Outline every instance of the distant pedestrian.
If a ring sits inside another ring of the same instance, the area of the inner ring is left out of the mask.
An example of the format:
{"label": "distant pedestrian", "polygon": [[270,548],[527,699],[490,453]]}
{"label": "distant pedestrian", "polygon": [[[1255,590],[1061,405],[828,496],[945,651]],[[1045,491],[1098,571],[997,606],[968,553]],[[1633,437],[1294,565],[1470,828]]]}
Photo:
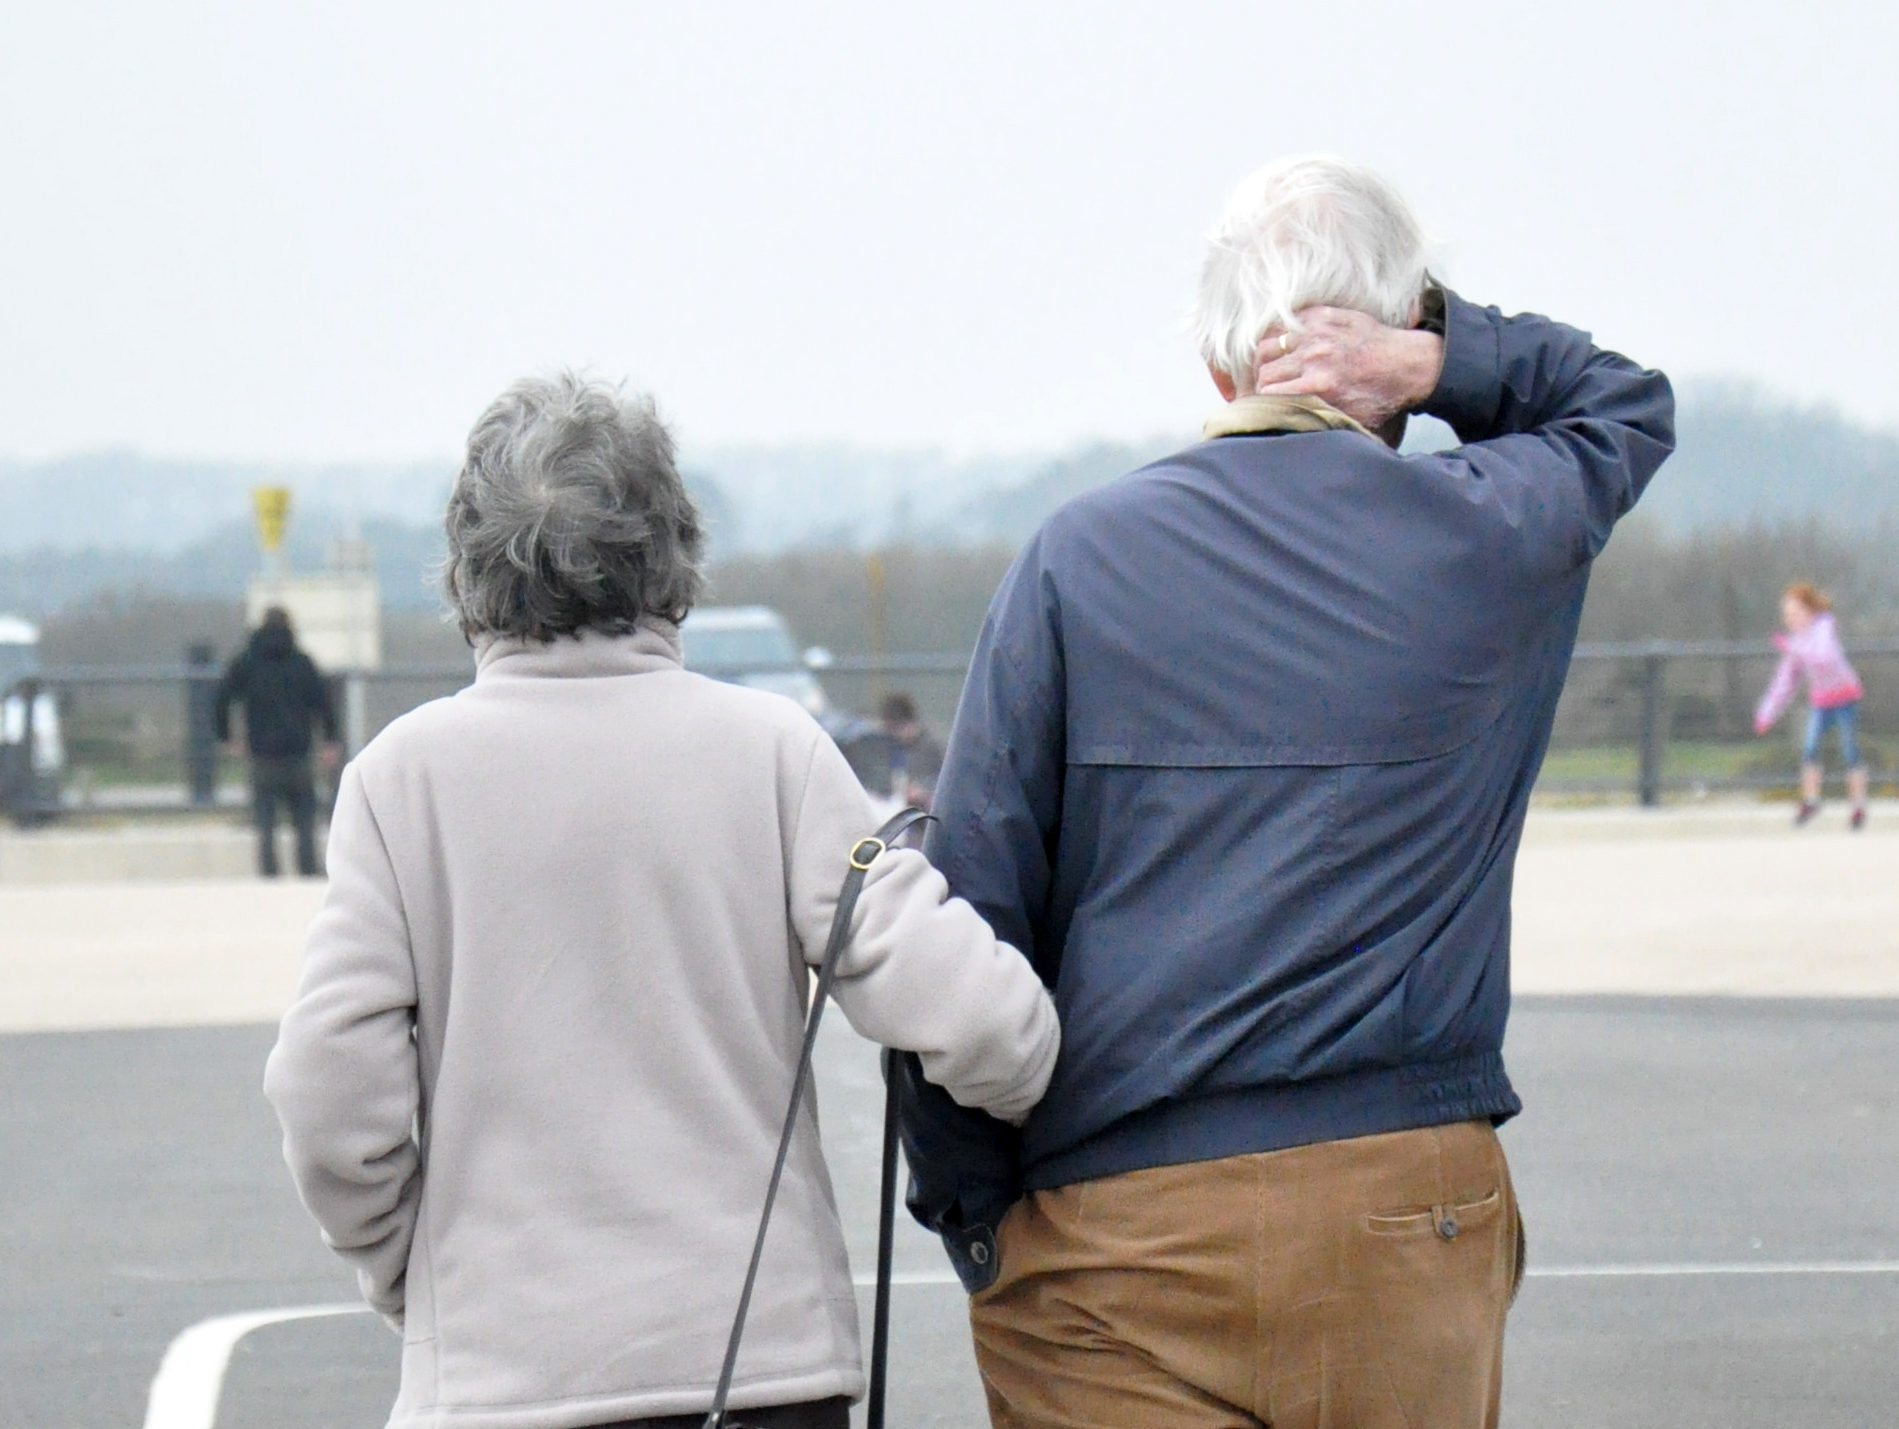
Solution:
{"label": "distant pedestrian", "polygon": [[885,697],[880,710],[884,735],[890,740],[891,760],[889,793],[893,799],[928,810],[945,757],[943,741],[922,721],[914,697],[900,690]]}
{"label": "distant pedestrian", "polygon": [[1781,600],[1783,631],[1773,638],[1782,658],[1755,714],[1755,734],[1764,736],[1785,712],[1803,678],[1807,688],[1810,711],[1803,743],[1800,783],[1801,802],[1795,816],[1796,827],[1806,825],[1819,811],[1823,778],[1821,747],[1828,730],[1836,731],[1841,757],[1848,770],[1848,791],[1852,808],[1850,827],[1858,832],[1866,823],[1869,778],[1858,744],[1858,712],[1864,689],[1840,642],[1830,599],[1812,584],[1801,582],[1788,585]]}
{"label": "distant pedestrian", "polygon": [[229,720],[233,703],[243,704],[245,715],[245,744],[250,760],[259,872],[271,878],[279,874],[275,834],[280,805],[288,815],[295,833],[297,869],[302,877],[318,874],[315,838],[316,800],[311,758],[314,728],[320,725],[325,743],[320,755],[326,769],[334,766],[338,758],[336,717],[328,689],[312,659],[297,645],[287,611],[272,606],[242,652],[228,665],[218,690],[215,727],[220,741],[236,751]]}

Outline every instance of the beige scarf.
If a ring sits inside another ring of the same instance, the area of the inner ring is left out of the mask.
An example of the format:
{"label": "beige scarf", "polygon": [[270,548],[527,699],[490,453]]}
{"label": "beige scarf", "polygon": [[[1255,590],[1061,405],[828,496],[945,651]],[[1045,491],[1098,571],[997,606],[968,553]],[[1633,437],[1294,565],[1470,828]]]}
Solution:
{"label": "beige scarf", "polygon": [[1256,395],[1238,397],[1206,420],[1203,426],[1203,436],[1209,440],[1227,436],[1275,433],[1308,433],[1332,430],[1349,430],[1369,436],[1375,435],[1352,418],[1316,397],[1288,395]]}

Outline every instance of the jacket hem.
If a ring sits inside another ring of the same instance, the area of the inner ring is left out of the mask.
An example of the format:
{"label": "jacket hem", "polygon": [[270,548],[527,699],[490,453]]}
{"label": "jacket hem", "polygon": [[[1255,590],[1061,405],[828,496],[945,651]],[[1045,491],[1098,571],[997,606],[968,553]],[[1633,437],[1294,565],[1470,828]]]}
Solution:
{"label": "jacket hem", "polygon": [[1810,692],[1809,700],[1811,708],[1821,711],[1830,711],[1842,708],[1858,703],[1864,696],[1863,688],[1855,685]]}
{"label": "jacket hem", "polygon": [[1500,1124],[1522,1109],[1504,1070],[1500,1052],[1394,1068],[1384,1068],[1311,1081],[1255,1087],[1160,1104],[1129,1116],[1075,1147],[1029,1161],[1023,1180],[1027,1190],[1044,1190],[1129,1172],[1481,1119]]}
{"label": "jacket hem", "polygon": [[[506,1404],[439,1405],[391,1413],[386,1429],[580,1429],[623,1420],[707,1413],[714,1395],[711,1385],[688,1388],[669,1388]],[[841,1396],[857,1400],[865,1393],[863,1375],[860,1367],[831,1366],[824,1370],[735,1384],[728,1404],[733,1410],[803,1403]]]}

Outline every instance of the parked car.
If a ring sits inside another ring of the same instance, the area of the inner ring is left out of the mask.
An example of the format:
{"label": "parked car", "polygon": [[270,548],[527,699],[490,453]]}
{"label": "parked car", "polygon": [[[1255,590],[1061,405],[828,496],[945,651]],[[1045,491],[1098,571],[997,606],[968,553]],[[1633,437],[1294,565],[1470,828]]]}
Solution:
{"label": "parked car", "polygon": [[702,608],[691,612],[680,629],[686,667],[723,680],[791,697],[812,714],[836,743],[882,813],[894,813],[902,804],[889,796],[892,752],[889,738],[879,724],[832,704],[815,673],[832,665],[830,652],[815,646],[800,653],[787,623],[780,614],[764,606]]}
{"label": "parked car", "polygon": [[828,652],[816,648],[800,653],[786,622],[776,611],[760,606],[702,608],[692,611],[680,629],[686,667],[725,681],[791,697],[823,723],[831,713],[831,705],[813,670],[829,664]]}
{"label": "parked car", "polygon": [[58,810],[65,758],[57,696],[40,684],[39,630],[29,622],[12,616],[0,616],[0,811],[21,823],[40,822]]}

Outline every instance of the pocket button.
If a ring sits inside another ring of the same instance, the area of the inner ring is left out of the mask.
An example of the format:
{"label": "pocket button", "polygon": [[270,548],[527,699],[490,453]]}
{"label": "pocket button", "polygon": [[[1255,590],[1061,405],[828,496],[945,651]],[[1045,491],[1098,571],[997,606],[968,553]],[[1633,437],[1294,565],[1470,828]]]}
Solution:
{"label": "pocket button", "polygon": [[1446,1214],[1438,1220],[1436,1228],[1439,1235],[1447,1241],[1454,1240],[1459,1232],[1459,1226],[1455,1216]]}

